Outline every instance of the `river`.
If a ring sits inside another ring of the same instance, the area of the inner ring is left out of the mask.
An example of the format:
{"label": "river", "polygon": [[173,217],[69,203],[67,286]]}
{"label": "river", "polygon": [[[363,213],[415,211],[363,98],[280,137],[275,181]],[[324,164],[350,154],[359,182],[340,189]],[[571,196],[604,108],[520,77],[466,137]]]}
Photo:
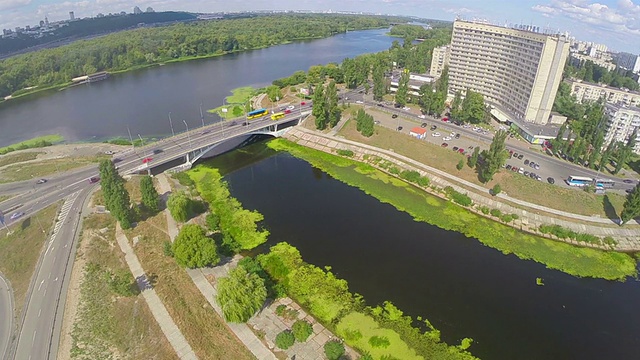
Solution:
{"label": "river", "polygon": [[[395,38],[384,35],[389,29],[350,32],[323,39],[300,41],[294,43],[211,58],[170,64],[116,75],[102,82],[12,100],[0,105],[0,147],[41,135],[57,133],[63,135],[67,141],[101,140],[117,136],[128,137],[127,125],[135,138],[139,134],[144,137],[171,135],[168,115],[170,111],[175,132],[185,131],[184,119],[190,128],[200,126],[200,103],[204,110],[220,106],[233,88],[244,86],[267,86],[275,79],[287,76],[298,70],[306,70],[313,65],[340,62],[345,58],[388,49]],[[217,121],[218,116],[206,114],[205,123]]]}
{"label": "river", "polygon": [[[321,267],[329,265],[338,276],[347,280],[352,291],[362,294],[370,305],[390,300],[409,315],[427,317],[442,333],[443,340],[450,344],[458,344],[463,337],[473,337],[472,353],[484,360],[499,359],[512,360],[621,359],[637,359],[640,346],[640,315],[635,308],[640,302],[640,287],[635,279],[622,282],[576,278],[534,262],[521,260],[512,255],[507,256],[459,233],[443,230],[428,224],[414,221],[411,216],[331,177],[303,161],[284,153],[276,154],[261,144],[255,144],[209,161],[210,165],[224,169],[233,195],[247,208],[256,210],[265,215],[264,225],[271,233],[268,246],[284,240],[297,247],[306,261]],[[537,277],[544,278],[544,286],[535,285]]]}

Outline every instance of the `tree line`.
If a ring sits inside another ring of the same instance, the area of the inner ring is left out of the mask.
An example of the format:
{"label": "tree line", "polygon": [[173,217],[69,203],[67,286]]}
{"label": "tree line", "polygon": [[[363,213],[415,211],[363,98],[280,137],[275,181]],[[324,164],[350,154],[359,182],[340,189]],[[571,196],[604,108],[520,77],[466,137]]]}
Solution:
{"label": "tree line", "polygon": [[595,64],[589,60],[574,64],[568,62],[564,70],[564,76],[570,78],[582,80],[587,82],[598,83],[618,88],[624,88],[632,90],[638,90],[640,86],[633,78],[633,71],[625,71],[621,73],[615,70],[610,71],[606,68]]}
{"label": "tree line", "polygon": [[352,29],[378,28],[388,26],[392,22],[401,22],[405,19],[393,17],[359,16],[332,14],[297,14],[293,15],[278,15],[241,19],[185,23],[155,28],[144,28],[116,33],[95,39],[76,42],[66,46],[17,56],[0,61],[0,97],[4,97],[26,87],[35,86],[43,87],[68,83],[71,78],[100,71],[120,71],[189,57],[217,55],[237,51],[271,46],[299,39],[325,37]]}

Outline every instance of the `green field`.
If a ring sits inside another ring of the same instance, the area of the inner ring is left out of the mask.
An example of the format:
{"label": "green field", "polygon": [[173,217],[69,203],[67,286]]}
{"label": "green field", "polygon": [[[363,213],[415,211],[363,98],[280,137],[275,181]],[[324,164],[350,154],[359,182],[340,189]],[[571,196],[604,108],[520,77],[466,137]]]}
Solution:
{"label": "green field", "polygon": [[0,156],[0,167],[13,164],[27,161],[36,159],[38,155],[43,154],[43,152],[37,152],[25,152],[14,154],[9,154]]}
{"label": "green field", "polygon": [[47,135],[34,138],[21,142],[4,147],[0,147],[0,155],[2,155],[12,151],[33,148],[48,146],[48,145],[62,142],[64,139],[61,135],[57,134],[53,134],[51,135]]}
{"label": "green field", "polygon": [[101,157],[88,157],[86,158],[76,158],[54,159],[40,162],[36,162],[22,165],[18,164],[11,165],[4,169],[0,177],[0,183],[5,183],[28,180],[35,180],[41,177],[70,170],[88,165],[99,161]]}
{"label": "green field", "polygon": [[523,233],[510,227],[477,215],[464,208],[429,194],[405,182],[377,170],[370,165],[303,147],[283,139],[274,139],[267,144],[273,149],[287,151],[321,169],[340,181],[360,189],[384,203],[388,203],[400,210],[409,213],[418,221],[426,222],[444,229],[462,233],[471,238],[475,238],[485,245],[496,249],[505,254],[514,254],[523,260],[533,260],[554,269],[579,277],[590,277],[617,280],[636,275],[636,261],[630,256],[624,253],[608,252],[587,248],[576,247],[566,243],[554,241]]}
{"label": "green field", "polygon": [[[226,97],[225,100],[226,104],[212,109],[207,110],[208,113],[218,114],[226,119],[238,117],[244,114],[244,106],[255,94],[256,90],[252,87],[242,87],[231,90],[232,95]],[[221,111],[223,108],[227,109],[226,113]]]}

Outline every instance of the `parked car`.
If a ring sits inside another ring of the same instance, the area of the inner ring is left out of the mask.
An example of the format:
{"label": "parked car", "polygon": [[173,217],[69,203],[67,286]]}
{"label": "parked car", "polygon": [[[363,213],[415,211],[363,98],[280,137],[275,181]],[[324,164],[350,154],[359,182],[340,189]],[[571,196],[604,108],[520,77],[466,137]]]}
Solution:
{"label": "parked car", "polygon": [[17,213],[13,213],[10,218],[12,220],[14,220],[24,215],[26,213],[22,212],[15,212]]}
{"label": "parked car", "polygon": [[423,113],[422,115],[419,115],[418,118],[423,119],[427,118],[426,117]]}
{"label": "parked car", "polygon": [[548,177],[547,180],[549,184],[554,184],[555,182],[554,178],[550,177]]}
{"label": "parked car", "polygon": [[392,114],[392,118],[394,118],[394,119],[398,117],[398,115],[396,114]]}
{"label": "parked car", "polygon": [[432,125],[430,129],[432,131],[436,130],[437,128],[437,126],[436,125]]}
{"label": "parked car", "polygon": [[449,136],[445,137],[442,139],[445,141],[449,141],[453,140],[453,138]]}
{"label": "parked car", "polygon": [[96,183],[101,180],[100,179],[99,177],[98,177],[92,177],[89,179],[89,183],[91,184]]}
{"label": "parked car", "polygon": [[438,132],[435,132],[431,134],[433,137],[439,137],[442,135]]}
{"label": "parked car", "polygon": [[36,184],[42,184],[47,182],[47,179],[40,179],[36,181]]}
{"label": "parked car", "polygon": [[458,151],[459,148],[456,146],[455,146],[451,149],[454,151]]}
{"label": "parked car", "polygon": [[508,164],[504,167],[508,170],[511,170],[512,168],[512,166]]}
{"label": "parked car", "polygon": [[106,153],[104,154],[111,155],[115,154],[115,152],[110,150],[109,150],[104,152]]}
{"label": "parked car", "polygon": [[289,105],[288,107],[287,105],[287,110],[291,110],[295,109],[295,106],[293,105]]}
{"label": "parked car", "polygon": [[522,160],[523,158],[523,154],[520,154],[518,157],[519,160]]}
{"label": "parked car", "polygon": [[378,103],[377,106],[382,107],[384,107],[384,105],[380,103]]}
{"label": "parked car", "polygon": [[636,183],[635,182],[635,180],[630,179],[626,179],[622,181],[625,183],[630,184]]}
{"label": "parked car", "polygon": [[380,121],[376,120],[375,119],[374,124],[379,125],[380,123]]}
{"label": "parked car", "polygon": [[455,137],[455,139],[459,139],[460,138],[460,134],[456,134]]}
{"label": "parked car", "polygon": [[515,152],[512,153],[513,157],[518,158],[519,154]]}
{"label": "parked car", "polygon": [[529,174],[529,171],[524,171],[523,175],[524,173],[524,176],[529,176],[530,172]]}
{"label": "parked car", "polygon": [[405,111],[410,111],[411,109],[410,108],[405,106],[406,107],[401,108]]}
{"label": "parked car", "polygon": [[400,131],[404,128],[402,126],[398,126],[397,129],[397,131]]}
{"label": "parked car", "polygon": [[518,173],[523,174],[524,172],[524,168],[519,168],[518,171]]}
{"label": "parked car", "polygon": [[299,104],[304,105],[306,105],[306,103],[307,102],[303,101]]}
{"label": "parked car", "polygon": [[459,148],[458,151],[459,153],[464,154],[465,152],[466,151],[462,148]]}
{"label": "parked car", "polygon": [[534,167],[537,171],[538,170],[540,169],[540,165],[536,163]]}
{"label": "parked car", "polygon": [[442,120],[444,122],[448,122],[449,120],[449,118],[447,117],[443,117]]}
{"label": "parked car", "polygon": [[441,144],[441,146],[446,148],[447,146],[448,148],[448,143],[444,142]]}
{"label": "parked car", "polygon": [[529,165],[530,161],[527,159],[525,159],[524,162],[525,165]]}
{"label": "parked car", "polygon": [[426,128],[427,124],[428,123],[422,123],[421,126],[422,128]]}

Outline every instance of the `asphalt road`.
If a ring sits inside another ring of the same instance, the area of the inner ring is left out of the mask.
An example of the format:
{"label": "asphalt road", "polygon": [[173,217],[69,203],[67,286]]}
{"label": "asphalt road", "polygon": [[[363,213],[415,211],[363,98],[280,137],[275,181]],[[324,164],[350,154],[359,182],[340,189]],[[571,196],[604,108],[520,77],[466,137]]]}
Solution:
{"label": "asphalt road", "polygon": [[[23,318],[19,320],[19,334],[17,341],[11,342],[13,326],[10,321],[3,321],[0,330],[0,352],[6,342],[10,344],[7,358],[20,360],[25,359],[47,359],[56,357],[60,334],[60,330],[68,284],[68,274],[71,268],[79,226],[84,205],[91,191],[98,184],[87,181],[92,177],[98,176],[97,164],[51,177],[46,183],[38,185],[28,181],[17,183],[0,185],[0,195],[14,195],[14,197],[3,202],[0,205],[6,216],[7,224],[10,226],[29,216],[34,217],[34,226],[41,226],[37,217],[38,211],[62,199],[67,198],[61,209],[53,234],[47,241],[30,286]],[[184,156],[195,148],[204,147],[224,139],[248,133],[269,125],[283,123],[302,116],[303,112],[309,111],[311,104],[296,106],[292,113],[277,121],[273,121],[267,116],[247,122],[242,119],[231,120],[192,130],[144,147],[132,149],[113,155],[120,173],[125,174],[144,170],[148,166],[141,161],[146,158],[152,158],[150,165],[156,166]],[[10,294],[0,283],[0,314],[2,319],[13,318],[4,314],[13,314]],[[25,212],[24,216],[11,221],[10,217],[13,212]],[[153,150],[161,150],[156,155]],[[9,300],[4,298],[9,294]]]}
{"label": "asphalt road", "polygon": [[[371,101],[371,96],[360,93],[357,88],[355,91],[349,91],[341,94],[342,98],[348,97],[348,101],[352,103],[358,103],[371,109],[390,114],[390,116],[377,118],[381,121],[379,125],[395,130],[402,126],[401,132],[408,135],[410,130],[416,126],[420,127],[422,123],[426,123],[427,135],[425,141],[440,145],[445,142],[448,144],[447,148],[452,149],[454,146],[472,151],[469,147],[478,146],[482,149],[488,149],[494,134],[490,132],[475,132],[472,127],[466,128],[428,116],[421,118],[419,113],[396,108],[391,105],[378,106],[379,102]],[[524,155],[523,159],[512,158],[507,160],[506,164],[521,167],[528,171],[532,171],[541,176],[546,183],[548,177],[554,178],[556,186],[570,187],[563,181],[572,175],[615,180],[614,191],[625,195],[625,189],[632,189],[636,183],[628,184],[623,182],[624,179],[595,171],[540,152],[528,148],[537,146],[523,141],[508,139],[505,147],[517,153]],[[525,158],[540,165],[540,169],[536,170],[524,164]],[[460,139],[455,139],[444,141],[443,138],[453,133],[461,134]],[[441,133],[438,137],[431,136],[435,132]],[[430,129],[434,125],[438,127],[433,132]],[[394,113],[399,116],[395,119],[391,117]]]}
{"label": "asphalt road", "polygon": [[5,353],[8,349],[9,344],[13,330],[13,321],[14,317],[13,310],[13,297],[11,292],[12,290],[7,282],[1,274],[0,277],[0,319],[3,319],[0,323],[0,358],[5,359]]}

